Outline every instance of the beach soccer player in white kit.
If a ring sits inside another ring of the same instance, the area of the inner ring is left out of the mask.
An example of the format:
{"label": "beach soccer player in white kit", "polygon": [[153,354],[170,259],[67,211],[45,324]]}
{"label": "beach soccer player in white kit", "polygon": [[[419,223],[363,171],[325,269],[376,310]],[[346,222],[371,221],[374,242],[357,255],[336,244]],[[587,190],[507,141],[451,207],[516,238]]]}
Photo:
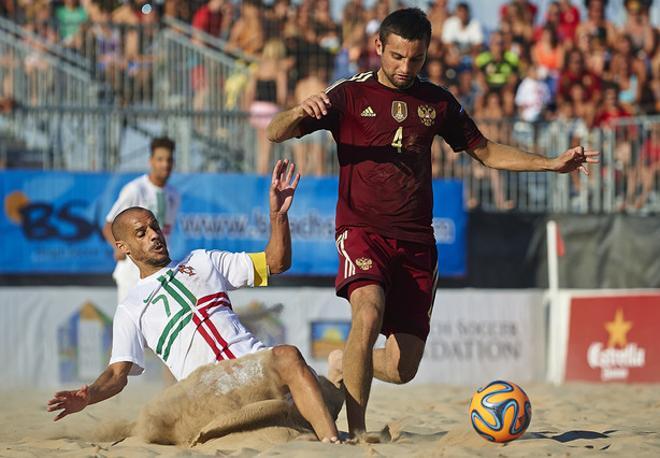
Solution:
{"label": "beach soccer player in white kit", "polygon": [[230,362],[252,354],[259,359],[258,371],[233,376],[261,377],[290,395],[298,411],[309,423],[320,440],[336,442],[339,433],[323,399],[318,380],[296,347],[285,345],[268,348],[246,329],[233,311],[227,291],[246,286],[266,286],[269,275],[287,270],[291,262],[291,239],[287,213],[301,175],[293,177],[295,166],[279,160],[273,171],[270,193],[271,235],[264,252],[251,254],[209,250],[194,250],[180,261],[171,261],[164,236],[154,216],[149,210],[133,206],[115,217],[112,227],[117,247],[134,261],[141,274],[138,283],[119,304],[114,317],[112,354],[109,366],[92,384],[73,391],[59,391],[49,402],[48,411],[59,411],[56,420],[120,393],[128,381],[128,375],[140,375],[144,369],[144,346],[151,348],[169,368],[178,381],[184,379],[197,369],[218,361],[231,375],[244,366]]}
{"label": "beach soccer player in white kit", "polygon": [[113,248],[117,263],[113,273],[113,278],[117,285],[118,300],[121,301],[140,278],[138,267],[115,246],[115,241],[111,231],[111,223],[121,211],[134,206],[146,208],[154,214],[165,237],[169,237],[173,229],[180,204],[181,197],[177,190],[167,183],[173,171],[175,142],[166,137],[159,137],[153,139],[150,145],[150,172],[136,178],[125,185],[121,190],[118,198],[106,216],[106,223],[103,229],[103,236]]}

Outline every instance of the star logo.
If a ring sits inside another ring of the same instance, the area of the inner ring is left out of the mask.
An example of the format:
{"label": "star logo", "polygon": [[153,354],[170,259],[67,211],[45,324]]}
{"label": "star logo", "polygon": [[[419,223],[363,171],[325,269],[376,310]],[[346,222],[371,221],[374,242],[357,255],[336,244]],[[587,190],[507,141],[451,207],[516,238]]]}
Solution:
{"label": "star logo", "polygon": [[179,265],[177,271],[178,269],[178,272],[191,276],[196,275],[196,273],[193,267],[184,265]]}
{"label": "star logo", "polygon": [[605,323],[605,327],[608,333],[609,333],[608,348],[611,348],[617,345],[622,348],[627,345],[627,334],[632,327],[632,322],[624,320],[623,311],[622,309],[617,309],[615,316],[613,321]]}

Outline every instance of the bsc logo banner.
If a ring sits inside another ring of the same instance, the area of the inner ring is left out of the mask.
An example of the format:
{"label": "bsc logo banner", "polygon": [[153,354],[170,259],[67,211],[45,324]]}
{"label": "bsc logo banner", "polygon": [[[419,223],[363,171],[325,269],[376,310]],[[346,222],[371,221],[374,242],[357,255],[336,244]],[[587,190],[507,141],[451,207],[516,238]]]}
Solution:
{"label": "bsc logo banner", "polygon": [[[123,185],[138,175],[131,174],[0,171],[0,189],[4,210],[0,215],[0,228],[3,234],[0,255],[0,273],[110,273],[114,267],[111,249],[103,238],[101,231],[107,214]],[[182,195],[181,208],[168,244],[174,260],[195,248],[220,249],[232,251],[261,251],[267,242],[269,231],[268,193],[270,178],[233,174],[175,174],[170,182]],[[338,178],[306,178],[300,184],[289,219],[292,231],[294,256],[290,273],[300,275],[335,275],[337,266],[337,257],[334,239],[334,217],[337,195]],[[465,274],[465,235],[466,217],[462,202],[462,184],[458,181],[435,181],[434,186],[434,231],[438,242],[440,275],[457,276]]]}

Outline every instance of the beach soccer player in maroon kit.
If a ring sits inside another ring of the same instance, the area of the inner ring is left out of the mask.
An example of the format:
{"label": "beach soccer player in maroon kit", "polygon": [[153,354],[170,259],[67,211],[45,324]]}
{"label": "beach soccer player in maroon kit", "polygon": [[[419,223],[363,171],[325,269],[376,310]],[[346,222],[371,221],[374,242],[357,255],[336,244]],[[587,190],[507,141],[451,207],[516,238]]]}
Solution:
{"label": "beach soccer player in maroon kit", "polygon": [[[426,59],[432,27],[421,9],[409,8],[392,12],[381,24],[375,47],[382,60],[380,69],[337,82],[323,92],[310,97],[294,108],[276,115],[268,127],[269,140],[279,142],[323,129],[330,130],[336,142],[340,167],[339,194],[336,216],[336,243],[339,255],[339,266],[336,282],[337,294],[348,299],[351,305],[352,323],[342,360],[349,434],[359,439],[366,430],[365,413],[373,377],[399,385],[412,380],[418,369],[428,334],[437,276],[437,256],[432,226],[431,144],[435,135],[440,135],[456,151],[464,151],[486,166],[502,170],[571,172],[580,169],[587,173],[587,164],[597,162],[598,153],[577,146],[552,159],[490,141],[483,136],[473,121],[449,91],[418,77]],[[385,348],[373,349],[379,332],[386,336]]]}

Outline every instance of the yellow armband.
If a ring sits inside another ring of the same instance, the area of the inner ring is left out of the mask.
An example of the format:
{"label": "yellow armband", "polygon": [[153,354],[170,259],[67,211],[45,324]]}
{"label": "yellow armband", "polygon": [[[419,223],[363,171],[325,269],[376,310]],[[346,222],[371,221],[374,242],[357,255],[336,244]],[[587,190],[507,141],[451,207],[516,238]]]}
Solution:
{"label": "yellow armband", "polygon": [[268,286],[269,270],[266,260],[265,252],[259,252],[257,253],[248,253],[248,255],[252,261],[254,270],[254,287]]}

